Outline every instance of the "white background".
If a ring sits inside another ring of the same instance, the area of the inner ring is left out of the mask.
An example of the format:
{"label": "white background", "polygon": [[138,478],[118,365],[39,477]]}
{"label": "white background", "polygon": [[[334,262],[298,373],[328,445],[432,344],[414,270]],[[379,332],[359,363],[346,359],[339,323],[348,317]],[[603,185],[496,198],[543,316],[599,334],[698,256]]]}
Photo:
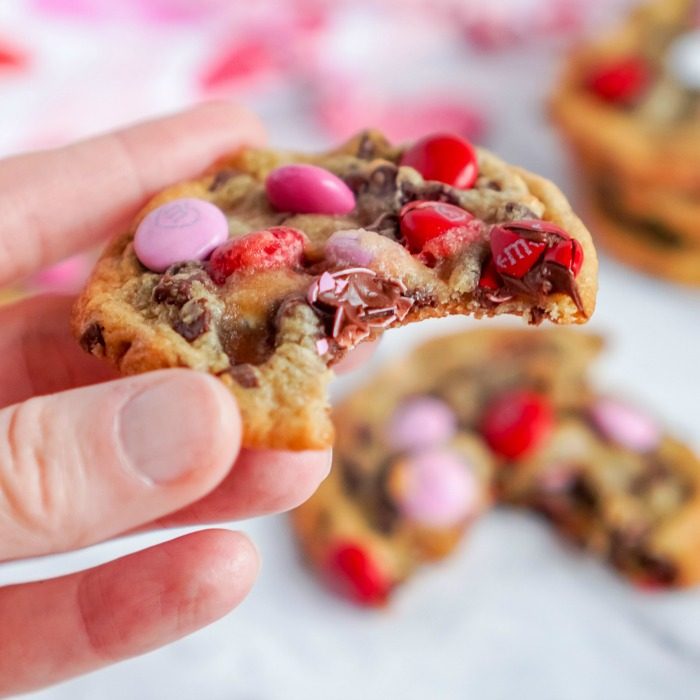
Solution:
{"label": "white background", "polygon": [[[300,565],[284,516],[234,524],[253,536],[265,559],[259,583],[239,609],[218,623],[164,649],[34,695],[42,700],[148,698],[205,698],[213,700],[294,700],[380,698],[456,698],[544,700],[700,698],[700,592],[645,594],[632,589],[604,567],[564,545],[538,519],[506,509],[485,516],[455,556],[411,581],[387,612],[361,611],[325,593]],[[589,328],[607,335],[610,348],[597,369],[597,383],[606,390],[617,390],[646,404],[677,432],[700,448],[700,413],[698,403],[700,344],[700,293],[679,288],[642,276],[602,257],[598,311]],[[575,200],[575,191],[559,141],[545,122],[542,103],[555,74],[556,58],[550,46],[484,57],[431,44],[414,67],[403,65],[402,78],[468,91],[484,106],[493,121],[489,145],[505,157],[556,179]],[[99,563],[164,539],[160,534],[134,537],[55,558],[4,565],[0,570],[0,584],[50,576]],[[299,146],[324,145],[308,116],[303,95],[279,89],[274,95],[257,96],[250,102],[262,112],[274,143]],[[385,359],[436,332],[473,326],[473,320],[452,319],[389,332],[371,366],[337,383],[336,391],[348,390]],[[3,124],[17,129],[40,96],[18,84]],[[335,47],[350,46],[348,56],[368,37],[368,18],[352,12]],[[168,85],[150,111],[176,106],[185,98]],[[95,120],[95,126],[129,117],[112,111]],[[392,89],[390,56],[383,54],[389,66],[378,78]],[[11,150],[23,138],[12,139],[4,130],[5,150]],[[5,20],[11,24],[16,16],[5,8]]]}

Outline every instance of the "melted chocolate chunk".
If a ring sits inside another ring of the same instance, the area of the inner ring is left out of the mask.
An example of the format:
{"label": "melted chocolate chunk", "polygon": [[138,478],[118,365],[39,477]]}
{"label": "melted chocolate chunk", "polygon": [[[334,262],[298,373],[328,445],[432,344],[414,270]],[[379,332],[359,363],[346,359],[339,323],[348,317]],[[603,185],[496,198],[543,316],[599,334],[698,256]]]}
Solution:
{"label": "melted chocolate chunk", "polygon": [[82,348],[89,353],[98,356],[103,356],[106,346],[103,334],[103,327],[98,323],[91,323],[83,333],[79,341]]}
{"label": "melted chocolate chunk", "polygon": [[204,299],[198,299],[189,301],[182,306],[179,316],[173,323],[173,329],[191,343],[210,329],[211,315]]}
{"label": "melted chocolate chunk", "polygon": [[[539,307],[545,307],[547,296],[557,293],[565,294],[571,298],[580,312],[585,313],[573,270],[552,260],[547,260],[541,257],[521,279],[500,272],[495,274],[500,281],[500,288],[494,289],[480,286],[475,292],[476,299],[487,308],[493,308],[504,302],[510,301],[515,295],[524,297],[532,301]],[[502,224],[504,228],[514,232],[526,240],[545,244],[545,250],[550,249],[566,240],[558,231],[558,226],[535,218]],[[532,317],[535,324],[539,323],[542,319],[536,311]],[[483,265],[486,270],[492,263],[490,256]]]}
{"label": "melted chocolate chunk", "polygon": [[259,379],[252,365],[247,363],[235,365],[227,370],[228,374],[241,386],[244,388],[257,388],[260,386]]}
{"label": "melted chocolate chunk", "polygon": [[211,279],[199,263],[188,262],[186,263],[178,263],[170,267],[163,275],[153,290],[152,297],[155,302],[180,308],[193,298],[193,283],[198,282],[207,287],[211,287]]}
{"label": "melted chocolate chunk", "polygon": [[405,318],[413,305],[413,300],[404,295],[405,287],[399,282],[382,278],[371,270],[363,268],[352,268],[332,273],[324,272],[309,289],[308,302],[324,323],[327,335],[341,348],[350,349],[371,335],[372,331],[382,330]]}
{"label": "melted chocolate chunk", "polygon": [[502,222],[506,222],[522,220],[535,220],[538,218],[536,215],[530,208],[523,204],[518,202],[510,201],[499,207],[496,217],[496,220]]}
{"label": "melted chocolate chunk", "polygon": [[425,182],[419,185],[409,182],[405,182],[401,184],[402,205],[414,200],[429,201],[434,201],[448,203],[453,205],[460,206],[460,200],[458,191],[448,185],[437,182]]}

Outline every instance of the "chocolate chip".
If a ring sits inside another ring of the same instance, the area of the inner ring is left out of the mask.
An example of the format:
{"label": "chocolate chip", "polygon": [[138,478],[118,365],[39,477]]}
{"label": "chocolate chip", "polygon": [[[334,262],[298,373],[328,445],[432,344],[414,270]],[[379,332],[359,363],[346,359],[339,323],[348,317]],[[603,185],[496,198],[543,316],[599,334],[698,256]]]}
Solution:
{"label": "chocolate chip", "polygon": [[244,364],[234,365],[227,371],[238,384],[244,388],[258,388],[260,384],[258,376],[253,366],[246,363]]}
{"label": "chocolate chip", "polygon": [[214,192],[219,189],[239,173],[233,169],[225,169],[218,172],[215,176],[209,188],[209,192]]}
{"label": "chocolate chip", "polygon": [[499,207],[496,217],[496,220],[500,222],[516,221],[520,220],[537,219],[539,218],[528,206],[518,202],[510,201]]}
{"label": "chocolate chip", "polygon": [[401,200],[403,205],[413,200],[429,201],[435,201],[447,203],[458,206],[460,205],[460,198],[458,192],[453,188],[445,184],[437,182],[427,182],[417,185],[412,182],[403,182],[401,185]]}
{"label": "chocolate chip", "polygon": [[209,330],[211,318],[211,314],[204,299],[189,300],[181,309],[179,317],[173,323],[173,329],[191,343]]}
{"label": "chocolate chip", "polygon": [[545,309],[537,306],[534,306],[530,309],[528,322],[530,325],[539,326],[545,318]]}
{"label": "chocolate chip", "polygon": [[206,287],[211,287],[211,279],[199,262],[185,262],[173,265],[165,272],[153,290],[152,297],[155,302],[182,308],[193,296],[193,285],[196,281]]}
{"label": "chocolate chip", "polygon": [[82,348],[87,352],[91,354],[100,356],[104,355],[105,348],[106,346],[103,334],[103,328],[100,324],[95,322],[89,325],[83,333],[79,341]]}
{"label": "chocolate chip", "polygon": [[340,473],[344,489],[349,496],[354,497],[361,491],[364,480],[365,481],[362,470],[355,462],[349,459],[343,459],[340,464]]}

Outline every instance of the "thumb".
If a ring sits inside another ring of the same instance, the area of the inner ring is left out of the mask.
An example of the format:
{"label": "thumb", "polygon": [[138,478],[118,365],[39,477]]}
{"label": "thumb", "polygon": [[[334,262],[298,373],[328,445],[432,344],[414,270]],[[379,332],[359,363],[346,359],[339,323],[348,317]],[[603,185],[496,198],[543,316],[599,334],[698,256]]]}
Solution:
{"label": "thumb", "polygon": [[165,370],[38,398],[0,410],[0,560],[42,554],[84,546],[120,533],[164,515],[194,501],[213,489],[229,470],[240,448],[240,418],[233,397],[215,378],[188,370]]}

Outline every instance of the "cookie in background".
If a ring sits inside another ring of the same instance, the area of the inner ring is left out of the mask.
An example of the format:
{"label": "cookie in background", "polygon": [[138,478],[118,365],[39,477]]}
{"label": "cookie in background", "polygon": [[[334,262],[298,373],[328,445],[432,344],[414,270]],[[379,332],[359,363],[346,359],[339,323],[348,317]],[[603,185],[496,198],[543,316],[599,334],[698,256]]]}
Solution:
{"label": "cookie in background", "polygon": [[579,48],[570,56],[563,76],[552,98],[552,114],[571,147],[587,202],[593,233],[620,259],[649,273],[682,283],[700,286],[700,84],[700,3],[695,0],[655,0],[638,8],[623,26],[601,39]]}
{"label": "cookie in background", "polygon": [[613,566],[634,583],[646,587],[681,587],[700,582],[700,460],[682,443],[666,432],[651,414],[615,397],[599,395],[588,376],[590,365],[602,349],[602,338],[567,329],[527,330],[484,329],[435,338],[378,373],[369,383],[341,403],[334,412],[337,435],[332,472],[314,496],[292,514],[293,525],[306,560],[324,582],[346,597],[366,606],[381,606],[425,564],[449,556],[481,513],[496,503],[509,504],[540,512],[566,537]]}

